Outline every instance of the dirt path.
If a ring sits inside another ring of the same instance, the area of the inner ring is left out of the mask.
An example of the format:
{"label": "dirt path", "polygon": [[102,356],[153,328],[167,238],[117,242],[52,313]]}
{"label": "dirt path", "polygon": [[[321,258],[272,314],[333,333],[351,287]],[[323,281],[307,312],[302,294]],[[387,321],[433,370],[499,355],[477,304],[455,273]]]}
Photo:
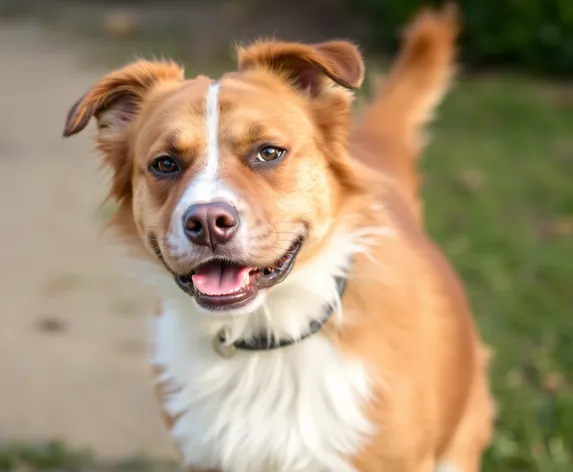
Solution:
{"label": "dirt path", "polygon": [[111,458],[141,453],[152,456],[168,456],[173,453],[153,398],[146,360],[147,304],[140,288],[122,277],[115,251],[100,234],[102,218],[97,209],[105,189],[105,178],[97,169],[98,161],[90,143],[90,132],[71,141],[60,138],[66,110],[99,75],[101,71],[80,72],[72,52],[54,46],[40,28],[32,24],[0,24],[0,223],[1,244],[0,249],[0,439],[61,439],[72,445],[92,448],[98,454]]}

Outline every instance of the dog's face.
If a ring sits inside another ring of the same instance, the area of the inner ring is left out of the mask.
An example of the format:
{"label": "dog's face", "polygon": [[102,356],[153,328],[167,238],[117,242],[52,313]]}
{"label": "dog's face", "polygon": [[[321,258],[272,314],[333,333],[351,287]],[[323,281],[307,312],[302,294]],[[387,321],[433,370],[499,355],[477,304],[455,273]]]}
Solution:
{"label": "dog's face", "polygon": [[347,89],[358,87],[362,81],[363,63],[355,47],[345,42],[334,42],[311,46],[297,44],[261,42],[239,51],[239,70],[214,81],[204,77],[184,81],[182,69],[171,63],[141,61],[109,74],[76,103],[69,114],[64,135],[69,136],[84,128],[93,115],[98,119],[98,147],[115,173],[111,193],[122,207],[116,222],[128,231],[136,232],[151,257],[160,259],[175,276],[176,283],[191,295],[202,311],[237,315],[251,313],[263,303],[267,291],[287,277],[296,261],[301,264],[320,250],[340,209],[343,196],[356,186],[345,158],[346,135],[350,117],[351,95]]}

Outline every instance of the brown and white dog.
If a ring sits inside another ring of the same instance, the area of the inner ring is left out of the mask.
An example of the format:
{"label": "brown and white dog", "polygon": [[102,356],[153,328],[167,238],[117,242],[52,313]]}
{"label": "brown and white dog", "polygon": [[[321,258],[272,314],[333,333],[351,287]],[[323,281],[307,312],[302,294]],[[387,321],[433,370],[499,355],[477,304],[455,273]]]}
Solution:
{"label": "brown and white dog", "polygon": [[406,30],[400,55],[374,102],[356,119],[351,114],[352,92],[363,82],[364,66],[356,46],[340,40],[313,45],[263,41],[238,49],[238,68],[215,81],[204,76],[185,80],[182,68],[174,63],[140,61],[106,75],[71,108],[65,127],[65,137],[80,132],[94,116],[98,119],[97,145],[114,176],[110,195],[120,206],[113,222],[143,265],[138,274],[156,288],[162,304],[154,320],[153,364],[162,408],[186,466],[193,471],[258,472],[418,472],[445,471],[476,472],[491,437],[493,410],[486,373],[487,353],[474,327],[464,292],[455,274],[423,229],[416,160],[423,147],[423,129],[448,87],[452,74],[458,24],[453,7],[420,13]]}

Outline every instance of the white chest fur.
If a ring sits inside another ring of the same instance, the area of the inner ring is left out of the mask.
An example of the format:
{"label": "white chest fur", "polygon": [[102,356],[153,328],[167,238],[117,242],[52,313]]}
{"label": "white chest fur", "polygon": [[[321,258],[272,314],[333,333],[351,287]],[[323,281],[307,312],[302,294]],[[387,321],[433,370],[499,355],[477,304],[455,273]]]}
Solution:
{"label": "white chest fur", "polygon": [[164,373],[162,379],[167,395],[164,407],[168,413],[177,419],[171,432],[181,451],[187,465],[230,472],[354,472],[346,458],[359,451],[365,435],[370,432],[370,426],[363,414],[364,403],[369,393],[368,377],[361,362],[343,357],[325,337],[318,334],[292,346],[268,352],[239,352],[229,360],[219,357],[212,348],[211,337],[197,331],[197,327],[189,313],[181,313],[177,304],[165,303],[162,315],[157,317],[154,330],[155,342],[154,362]]}

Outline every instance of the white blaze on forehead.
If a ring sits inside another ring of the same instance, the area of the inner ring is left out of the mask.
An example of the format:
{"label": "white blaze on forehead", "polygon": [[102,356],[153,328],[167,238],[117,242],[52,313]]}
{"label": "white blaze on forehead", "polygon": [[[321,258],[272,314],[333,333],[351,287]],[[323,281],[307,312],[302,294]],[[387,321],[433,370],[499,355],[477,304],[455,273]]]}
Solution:
{"label": "white blaze on forehead", "polygon": [[207,161],[206,166],[201,177],[206,180],[214,180],[217,172],[219,157],[218,135],[219,121],[219,92],[220,86],[218,82],[210,85],[207,95],[206,104],[206,125],[207,147]]}
{"label": "white blaze on forehead", "polygon": [[220,84],[215,82],[210,85],[207,91],[205,102],[205,127],[204,129],[206,146],[204,150],[204,166],[189,184],[182,197],[175,212],[182,215],[189,206],[198,203],[207,203],[217,198],[225,200],[235,200],[231,196],[229,191],[224,189],[218,180],[219,160],[219,144],[218,140],[219,134],[219,94]]}

